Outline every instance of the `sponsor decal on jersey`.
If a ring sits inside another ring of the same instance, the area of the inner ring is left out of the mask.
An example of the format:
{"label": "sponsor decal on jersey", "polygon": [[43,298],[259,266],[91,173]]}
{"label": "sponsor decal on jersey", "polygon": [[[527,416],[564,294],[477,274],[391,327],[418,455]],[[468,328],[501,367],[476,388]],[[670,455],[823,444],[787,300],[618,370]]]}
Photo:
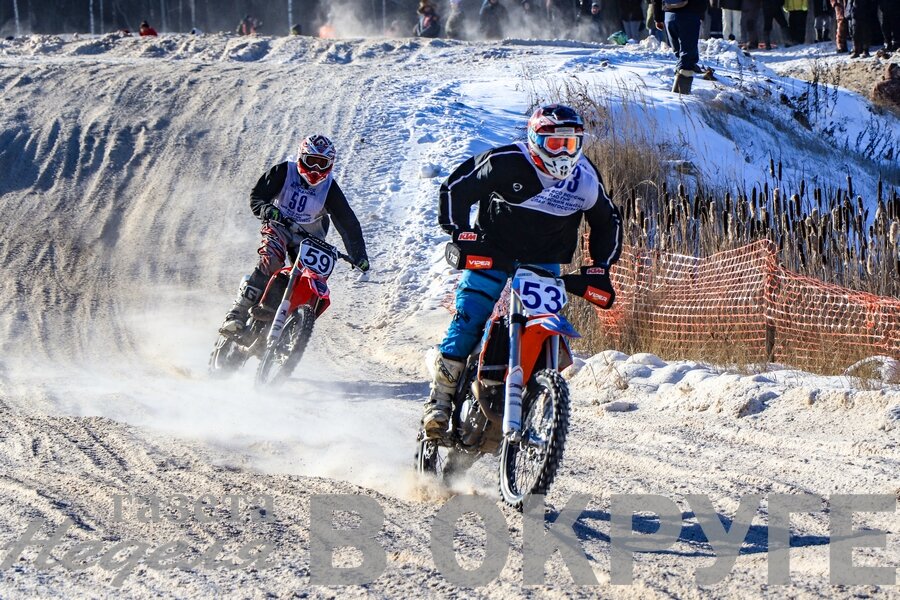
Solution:
{"label": "sponsor decal on jersey", "polygon": [[604,268],[600,267],[591,267],[586,270],[586,274],[597,275],[602,275],[606,274],[606,270]]}
{"label": "sponsor decal on jersey", "polygon": [[474,256],[468,256],[466,260],[466,264],[465,268],[474,270],[483,269],[489,269],[492,267],[493,261],[491,257],[478,256],[472,255]]}
{"label": "sponsor decal on jersey", "polygon": [[478,237],[478,234],[474,232],[463,232],[458,235],[458,241],[477,241]]}
{"label": "sponsor decal on jersey", "polygon": [[611,295],[607,292],[598,289],[588,285],[584,295],[584,298],[602,306],[606,306],[609,302]]}

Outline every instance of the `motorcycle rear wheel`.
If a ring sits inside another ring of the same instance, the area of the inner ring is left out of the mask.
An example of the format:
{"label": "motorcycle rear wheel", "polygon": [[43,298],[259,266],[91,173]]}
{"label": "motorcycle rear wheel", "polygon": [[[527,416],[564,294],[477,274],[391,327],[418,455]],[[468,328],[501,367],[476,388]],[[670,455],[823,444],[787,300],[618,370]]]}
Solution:
{"label": "motorcycle rear wheel", "polygon": [[534,494],[545,494],[552,483],[562,459],[569,421],[569,393],[567,383],[557,371],[545,369],[534,374],[526,387],[523,397],[522,434],[520,442],[511,442],[507,437],[502,440],[500,458],[500,491],[504,502],[517,510],[521,510],[528,496]]}
{"label": "motorcycle rear wheel", "polygon": [[222,335],[220,335],[212,352],[209,360],[208,371],[210,375],[216,378],[223,378],[230,375],[241,367],[247,358],[239,348],[239,344],[232,339]]}
{"label": "motorcycle rear wheel", "polygon": [[311,336],[315,318],[312,308],[304,305],[298,308],[287,320],[279,340],[274,344],[267,347],[262,356],[257,370],[255,382],[258,387],[276,387],[285,381],[290,375],[301,359]]}
{"label": "motorcycle rear wheel", "polygon": [[477,459],[478,455],[457,450],[440,444],[436,441],[424,438],[424,432],[420,432],[418,442],[416,457],[416,469],[419,473],[437,476],[446,483],[452,478],[465,473]]}

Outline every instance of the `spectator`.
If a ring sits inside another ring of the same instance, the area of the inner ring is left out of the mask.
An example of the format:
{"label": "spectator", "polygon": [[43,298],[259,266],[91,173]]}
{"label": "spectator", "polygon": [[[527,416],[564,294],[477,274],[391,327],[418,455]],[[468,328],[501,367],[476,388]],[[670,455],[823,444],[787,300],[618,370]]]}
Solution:
{"label": "spectator", "polygon": [[741,19],[742,36],[744,43],[742,47],[746,50],[756,50],[759,46],[759,20],[762,9],[762,4],[763,0],[742,0]]}
{"label": "spectator", "polygon": [[763,33],[764,49],[768,50],[772,49],[771,34],[774,25],[773,21],[778,23],[781,29],[782,35],[785,41],[784,45],[787,46],[793,45],[789,42],[788,24],[784,14],[784,0],[763,0]]}
{"label": "spectator", "polygon": [[150,36],[155,37],[158,35],[156,30],[150,26],[148,22],[145,20],[141,22],[139,29],[139,34],[141,37]]}
{"label": "spectator", "polygon": [[[654,13],[657,19],[655,25],[657,29],[666,31],[673,50],[678,59],[675,69],[676,74],[672,92],[683,94],[690,94],[694,76],[700,73],[698,64],[699,58],[699,49],[698,45],[701,24],[705,13],[708,0],[687,0],[685,5],[683,1],[667,0],[653,0],[654,6]],[[659,21],[659,16],[664,16],[664,21]],[[664,11],[666,5],[672,6]]]}
{"label": "spectator", "polygon": [[900,51],[900,2],[897,0],[879,0],[879,4],[882,14],[882,32],[884,39],[884,50],[888,52]]}
{"label": "spectator", "polygon": [[454,39],[465,39],[464,29],[465,21],[465,13],[464,13],[461,0],[451,0],[450,5],[450,10],[446,25],[446,37]]}
{"label": "spectator", "polygon": [[647,16],[645,23],[651,35],[657,39],[661,43],[665,41],[665,36],[664,31],[656,28],[655,24],[656,22],[654,10],[654,4],[652,0],[648,3]]}
{"label": "spectator", "polygon": [[809,0],[812,4],[814,17],[815,21],[814,26],[816,34],[815,41],[820,42],[830,41],[830,32],[829,25],[833,11],[830,6],[829,0]]}
{"label": "spectator", "polygon": [[301,26],[300,24],[295,24],[291,27],[290,31],[290,35],[294,36],[298,36],[302,35],[302,31]]}
{"label": "spectator", "polygon": [[414,35],[418,37],[433,38],[439,37],[440,33],[440,24],[439,17],[432,5],[424,2],[419,6],[418,11],[419,16],[418,21],[414,29]]}
{"label": "spectator", "polygon": [[728,40],[742,42],[741,33],[741,10],[742,0],[717,0],[722,10],[723,20],[723,37]]}
{"label": "spectator", "polygon": [[844,53],[848,52],[847,43],[847,39],[849,36],[849,27],[847,19],[847,0],[830,0],[832,6],[834,10],[836,33],[835,31],[836,53]]}
{"label": "spectator", "polygon": [[580,29],[580,33],[586,37],[588,41],[599,42],[604,41],[603,31],[604,17],[602,10],[601,0],[593,0],[589,8],[589,15],[585,17],[580,12],[577,19],[581,25]]}
{"label": "spectator", "polygon": [[785,9],[788,13],[788,27],[792,43],[797,44],[805,44],[808,10],[808,0],[785,0]]}
{"label": "spectator", "polygon": [[256,35],[258,29],[262,24],[260,21],[248,14],[239,24],[235,32],[239,35],[245,36]]}
{"label": "spectator", "polygon": [[640,31],[643,15],[642,0],[618,0],[618,5],[622,26],[628,39],[638,41],[640,40]]}
{"label": "spectator", "polygon": [[192,27],[192,29],[190,31],[191,35],[202,35],[203,33],[203,31],[198,28],[194,27]]}
{"label": "spectator", "polygon": [[720,0],[709,0],[708,10],[709,20],[709,38],[722,39],[723,37],[723,13]]}
{"label": "spectator", "polygon": [[547,19],[553,23],[558,35],[567,35],[570,27],[577,22],[578,12],[577,5],[575,0],[546,0]]}
{"label": "spectator", "polygon": [[888,63],[886,66],[883,80],[875,84],[872,95],[873,99],[876,103],[885,105],[896,109],[900,109],[900,64],[894,63]]}
{"label": "spectator", "polygon": [[507,12],[505,7],[497,0],[484,0],[479,15],[479,30],[485,39],[503,39],[503,28],[507,19]]}
{"label": "spectator", "polygon": [[874,0],[848,0],[847,5],[847,13],[850,19],[850,27],[852,32],[853,42],[853,51],[850,58],[856,58],[861,57],[866,58],[870,58],[869,49],[871,44],[872,36],[871,26],[873,13],[877,10]]}

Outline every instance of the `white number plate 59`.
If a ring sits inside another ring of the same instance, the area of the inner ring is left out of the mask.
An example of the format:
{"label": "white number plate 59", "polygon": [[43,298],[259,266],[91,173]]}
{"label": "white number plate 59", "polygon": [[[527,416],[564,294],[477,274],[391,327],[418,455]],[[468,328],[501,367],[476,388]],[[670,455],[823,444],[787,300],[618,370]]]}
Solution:
{"label": "white number plate 59", "polygon": [[334,258],[332,254],[318,247],[308,239],[304,239],[300,245],[300,261],[303,265],[319,275],[326,276],[330,275],[334,267]]}
{"label": "white number plate 59", "polygon": [[527,270],[521,269],[516,272],[514,280],[515,290],[521,301],[527,315],[544,314],[549,313],[556,314],[567,304],[567,297],[563,281],[557,278],[543,277]]}

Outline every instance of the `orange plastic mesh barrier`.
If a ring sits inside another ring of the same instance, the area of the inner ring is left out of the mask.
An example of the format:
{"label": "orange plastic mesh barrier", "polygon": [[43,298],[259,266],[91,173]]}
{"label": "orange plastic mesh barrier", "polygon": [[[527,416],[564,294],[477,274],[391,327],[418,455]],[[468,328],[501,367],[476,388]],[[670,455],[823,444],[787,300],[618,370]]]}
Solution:
{"label": "orange plastic mesh barrier", "polygon": [[708,348],[742,348],[741,355],[746,358],[828,368],[848,366],[860,358],[879,354],[900,358],[900,300],[854,291],[793,273],[779,266],[774,244],[764,240],[734,250],[724,251],[703,259],[655,251],[640,251],[627,247],[611,273],[617,292],[617,303],[611,311],[597,311],[607,333],[620,341],[629,335],[638,337],[641,345],[662,347],[672,354],[698,355]]}

